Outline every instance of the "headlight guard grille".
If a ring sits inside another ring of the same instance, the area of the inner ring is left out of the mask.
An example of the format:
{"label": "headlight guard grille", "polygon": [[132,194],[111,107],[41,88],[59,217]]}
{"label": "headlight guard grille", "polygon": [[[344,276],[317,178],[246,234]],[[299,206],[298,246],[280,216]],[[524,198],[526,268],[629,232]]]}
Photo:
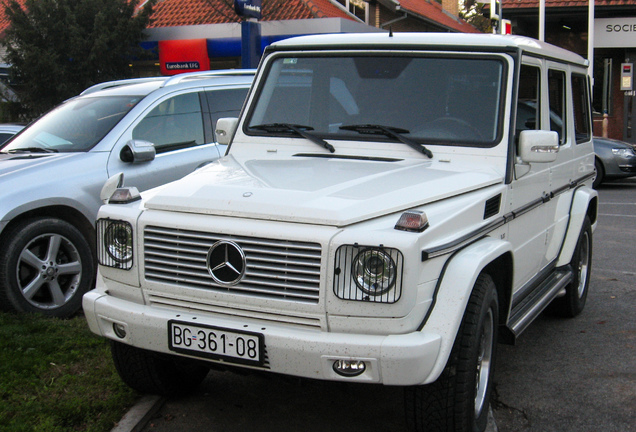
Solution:
{"label": "headlight guard grille", "polygon": [[336,252],[335,257],[334,292],[337,297],[346,300],[362,301],[377,303],[395,303],[400,299],[402,291],[403,261],[403,255],[399,250],[382,246],[364,246],[356,244],[340,246]]}

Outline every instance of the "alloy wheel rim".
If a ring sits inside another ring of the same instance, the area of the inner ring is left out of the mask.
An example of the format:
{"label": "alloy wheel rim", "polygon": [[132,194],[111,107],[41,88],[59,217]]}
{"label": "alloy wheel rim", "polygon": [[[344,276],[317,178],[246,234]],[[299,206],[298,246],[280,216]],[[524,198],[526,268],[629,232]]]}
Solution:
{"label": "alloy wheel rim", "polygon": [[579,281],[577,289],[578,298],[582,298],[585,292],[586,287],[587,283],[589,262],[589,236],[587,232],[584,232],[583,235],[578,264],[578,281]]}
{"label": "alloy wheel rim", "polygon": [[20,253],[16,268],[16,279],[20,292],[27,302],[38,309],[54,309],[66,305],[78,290],[82,274],[81,256],[73,243],[61,235],[48,233],[41,235],[31,240]]}
{"label": "alloy wheel rim", "polygon": [[490,308],[487,313],[481,331],[478,356],[475,395],[475,417],[478,418],[481,414],[486,403],[487,394],[489,379],[491,371],[493,347],[494,329],[494,320],[492,308]]}

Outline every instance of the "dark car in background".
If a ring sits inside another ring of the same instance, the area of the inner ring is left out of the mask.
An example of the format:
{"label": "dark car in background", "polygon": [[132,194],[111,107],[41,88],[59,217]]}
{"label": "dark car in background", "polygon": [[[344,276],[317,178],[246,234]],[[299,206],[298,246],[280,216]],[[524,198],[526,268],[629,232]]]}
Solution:
{"label": "dark car in background", "polygon": [[636,176],[636,146],[625,142],[613,139],[600,137],[593,137],[595,154],[595,169],[597,174],[594,183],[595,188],[605,181],[621,179]]}

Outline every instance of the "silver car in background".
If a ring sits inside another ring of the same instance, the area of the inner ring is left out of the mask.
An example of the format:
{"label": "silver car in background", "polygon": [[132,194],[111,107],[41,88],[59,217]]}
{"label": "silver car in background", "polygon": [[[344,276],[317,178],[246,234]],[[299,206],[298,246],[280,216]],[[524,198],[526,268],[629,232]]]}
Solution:
{"label": "silver car in background", "polygon": [[9,124],[0,124],[0,146],[7,141],[25,127],[21,125]]}
{"label": "silver car in background", "polygon": [[93,286],[96,270],[94,220],[101,203],[100,190],[109,177],[123,172],[127,184],[134,185],[141,191],[176,180],[225,154],[226,146],[217,144],[214,134],[216,120],[221,117],[236,116],[241,109],[254,75],[254,70],[231,70],[116,81],[96,85],[57,107],[23,130],[0,148],[0,310],[38,313],[59,317],[70,317],[80,309],[82,295]]}

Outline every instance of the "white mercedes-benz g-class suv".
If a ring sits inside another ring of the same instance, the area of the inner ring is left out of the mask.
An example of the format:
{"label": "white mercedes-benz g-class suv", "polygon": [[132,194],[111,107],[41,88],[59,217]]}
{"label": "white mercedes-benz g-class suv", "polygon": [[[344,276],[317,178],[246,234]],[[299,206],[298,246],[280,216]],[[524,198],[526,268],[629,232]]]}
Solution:
{"label": "white mercedes-benz g-class suv", "polygon": [[168,393],[188,391],[201,382],[210,367],[240,367],[310,378],[404,386],[407,423],[412,430],[485,430],[497,342],[511,342],[548,306],[564,316],[577,316],[585,305],[590,277],[593,229],[597,221],[597,194],[592,188],[594,168],[587,60],[567,51],[532,39],[510,36],[421,33],[307,36],[278,42],[267,49],[239,119],[219,119],[216,135],[230,146],[226,156],[178,181],[139,195],[134,188],[103,188],[110,200],[97,215],[99,274],[97,288],[85,295],[83,305],[91,330],[112,340],[113,360],[124,382],[141,392]]}

